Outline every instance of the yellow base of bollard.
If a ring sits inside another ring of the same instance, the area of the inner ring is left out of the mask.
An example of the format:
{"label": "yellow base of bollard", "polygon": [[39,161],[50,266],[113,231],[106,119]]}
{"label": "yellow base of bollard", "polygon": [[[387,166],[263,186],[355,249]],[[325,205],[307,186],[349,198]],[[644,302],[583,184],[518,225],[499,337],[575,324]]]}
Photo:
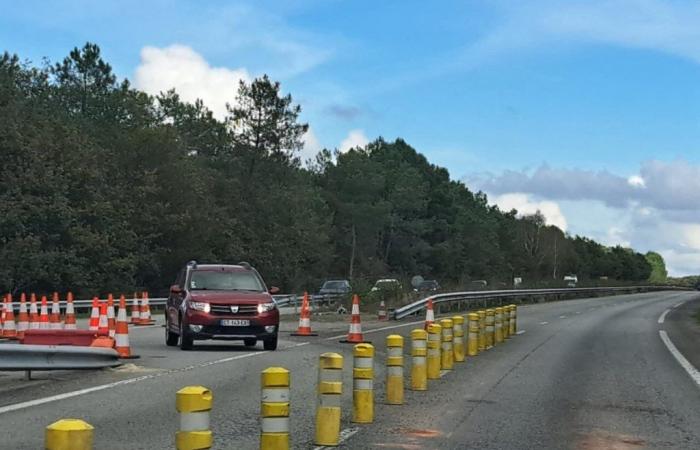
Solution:
{"label": "yellow base of bollard", "polygon": [[392,405],[399,405],[403,404],[404,394],[404,389],[403,376],[391,376],[387,377],[386,388],[386,403]]}
{"label": "yellow base of bollard", "polygon": [[90,424],[78,419],[62,419],[46,427],[45,435],[45,449],[50,450],[91,450],[93,447],[93,428]]}
{"label": "yellow base of bollard", "polygon": [[211,431],[191,431],[187,432],[181,431],[176,432],[176,450],[199,450],[212,448],[213,443],[213,436]]}
{"label": "yellow base of bollard", "polygon": [[357,423],[373,423],[374,411],[373,390],[369,389],[365,390],[353,390],[353,411],[352,422]]}
{"label": "yellow base of bollard", "polygon": [[290,441],[288,433],[261,433],[260,448],[262,450],[288,450],[290,447]]}
{"label": "yellow base of bollard", "polygon": [[339,407],[318,407],[316,414],[316,422],[315,445],[333,446],[337,446],[339,442],[340,426],[341,411]]}

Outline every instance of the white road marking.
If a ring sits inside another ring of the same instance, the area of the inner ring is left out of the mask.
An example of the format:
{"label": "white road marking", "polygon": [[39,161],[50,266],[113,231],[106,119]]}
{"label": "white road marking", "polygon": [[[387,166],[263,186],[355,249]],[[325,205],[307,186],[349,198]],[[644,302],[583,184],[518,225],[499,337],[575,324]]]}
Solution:
{"label": "white road marking", "polygon": [[[101,385],[95,386],[88,388],[56,395],[4,406],[0,408],[0,414],[19,410],[52,402],[66,399],[121,386],[143,381],[157,378],[171,374],[189,371],[199,368],[230,362],[236,360],[267,354],[270,351],[258,351],[234,356],[221,359],[188,366],[182,368],[172,369],[160,372]],[[309,342],[304,342],[285,347],[283,349],[300,347],[309,344]]]}
{"label": "white road marking", "polygon": [[565,315],[563,315],[558,318],[563,319],[564,319],[568,316]]}
{"label": "white road marking", "polygon": [[667,334],[665,330],[659,330],[659,334],[661,339],[666,346],[669,351],[686,371],[696,384],[700,387],[700,373],[680,352],[675,346],[670,339]]}
{"label": "white road marking", "polygon": [[663,324],[665,320],[666,315],[670,312],[670,309],[666,309],[659,317],[657,321],[658,324]]}
{"label": "white road marking", "polygon": [[[376,332],[405,327],[423,323],[426,321],[422,320],[418,321],[389,326],[363,331],[363,334],[370,334]],[[347,333],[339,335],[326,338],[324,340],[333,340],[342,338],[347,337]]]}
{"label": "white road marking", "polygon": [[519,335],[523,334],[527,331],[525,330],[519,330],[521,331],[517,331],[516,334]]}
{"label": "white road marking", "polygon": [[581,312],[580,311],[576,311],[575,314],[581,314]]}
{"label": "white road marking", "polygon": [[[354,427],[350,428],[343,429],[339,434],[339,445],[351,437],[359,431],[359,427]],[[326,449],[335,448],[335,446],[331,447],[323,446],[318,446],[313,449],[316,450],[321,450]]]}
{"label": "white road marking", "polygon": [[541,324],[539,325],[545,325],[549,323],[550,322],[544,321],[539,323]]}
{"label": "white road marking", "polygon": [[685,303],[688,300],[685,300],[676,304],[672,307],[673,309],[677,308]]}

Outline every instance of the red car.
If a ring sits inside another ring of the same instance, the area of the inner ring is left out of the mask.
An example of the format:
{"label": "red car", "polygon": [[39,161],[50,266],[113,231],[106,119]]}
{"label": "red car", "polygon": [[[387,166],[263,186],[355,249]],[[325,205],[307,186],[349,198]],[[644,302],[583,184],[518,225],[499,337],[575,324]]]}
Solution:
{"label": "red car", "polygon": [[165,329],[166,345],[171,346],[179,345],[182,350],[192,349],[195,340],[242,340],[246,346],[255,346],[258,340],[262,340],[265,351],[277,349],[279,322],[279,312],[272,295],[280,291],[274,287],[268,289],[259,273],[247,263],[236,265],[208,264],[198,264],[192,261],[181,270],[175,283],[171,288],[165,311],[166,325]]}

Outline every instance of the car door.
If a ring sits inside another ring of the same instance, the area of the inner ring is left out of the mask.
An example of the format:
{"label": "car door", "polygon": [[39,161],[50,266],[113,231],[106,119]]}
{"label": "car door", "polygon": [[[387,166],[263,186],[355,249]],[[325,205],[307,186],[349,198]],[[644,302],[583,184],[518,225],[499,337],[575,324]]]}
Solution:
{"label": "car door", "polygon": [[178,319],[179,315],[178,312],[181,304],[186,294],[185,288],[186,268],[183,268],[178,274],[177,278],[174,284],[180,288],[180,292],[174,292],[170,291],[168,298],[167,312],[169,323],[178,327],[179,327]]}

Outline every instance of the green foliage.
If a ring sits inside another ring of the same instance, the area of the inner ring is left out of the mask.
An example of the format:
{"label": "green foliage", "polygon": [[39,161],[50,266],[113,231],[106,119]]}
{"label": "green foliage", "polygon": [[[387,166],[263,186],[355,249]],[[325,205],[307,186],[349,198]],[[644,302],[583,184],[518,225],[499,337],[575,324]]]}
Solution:
{"label": "green foliage", "polygon": [[647,262],[651,268],[651,272],[649,276],[649,281],[653,283],[665,283],[667,279],[667,272],[664,259],[661,255],[655,252],[648,252],[645,256]]}
{"label": "green foliage", "polygon": [[153,97],[132,88],[126,79],[120,83],[94,43],[73,49],[61,63],[35,68],[6,53],[0,57],[0,224],[0,291],[74,291],[78,296],[143,288],[160,294],[170,285],[178,269],[188,260],[233,262],[250,260],[269,282],[286,290],[315,289],[323,278],[350,277],[356,286],[372,284],[378,278],[400,278],[405,286],[415,273],[440,280],[441,285],[464,289],[473,280],[486,279],[494,286],[508,285],[516,275],[530,282],[560,283],[565,274],[575,273],[582,279],[607,278],[634,281],[660,277],[658,260],[619,247],[607,248],[585,237],[570,237],[555,227],[546,225],[541,215],[521,217],[489,205],[484,193],[474,193],[400,139],[389,143],[380,138],[366,146],[341,153],[324,150],[304,169],[298,157],[308,125],[299,121],[300,107],[267,76],[238,86],[238,98],[225,121],[217,120],[201,101],[186,103],[172,90]]}

